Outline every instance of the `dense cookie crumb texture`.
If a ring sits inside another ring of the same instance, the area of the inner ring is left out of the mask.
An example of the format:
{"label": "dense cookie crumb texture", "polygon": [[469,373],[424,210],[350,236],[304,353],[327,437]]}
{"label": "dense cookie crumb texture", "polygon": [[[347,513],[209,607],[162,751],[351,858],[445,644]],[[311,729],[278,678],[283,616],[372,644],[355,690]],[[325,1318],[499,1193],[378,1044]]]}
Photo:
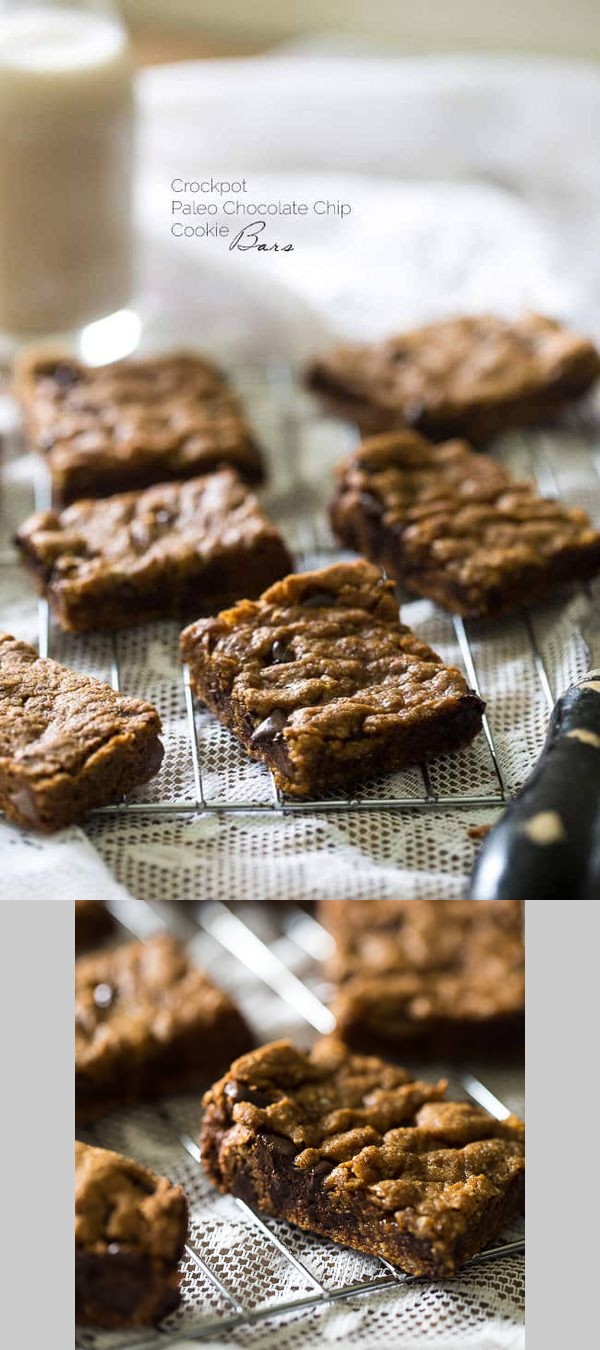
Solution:
{"label": "dense cookie crumb texture", "polygon": [[163,933],[148,940],[81,957],[76,963],[75,1037],[76,1073],[75,1085],[77,1118],[82,1121],[121,1105],[204,1086],[235,1057],[251,1046],[251,1032],[230,996],[216,987],[203,971],[192,965],[183,946]]}
{"label": "dense cookie crumb texture", "polygon": [[335,950],[324,971],[336,990],[332,1007],[336,1018],[336,1033],[353,1048],[421,1059],[426,1057],[453,1058],[481,1054],[487,1059],[504,1053],[521,1057],[524,1050],[524,957],[522,904],[518,901],[477,902],[465,900],[363,901],[330,900],[319,904],[319,918],[335,939]]}
{"label": "dense cookie crumb texture", "polygon": [[600,376],[600,354],[593,343],[551,319],[531,313],[513,321],[487,315],[442,320],[377,343],[340,345],[313,362],[306,374],[307,385],[322,396],[333,411],[358,424],[365,434],[397,428],[412,428],[435,440],[459,435],[478,443],[508,429],[555,420],[571,402],[586,393]]}
{"label": "dense cookie crumb texture", "polygon": [[342,462],[336,473],[336,487],[330,510],[333,529],[341,542],[382,566],[410,590],[434,600],[449,611],[468,617],[487,617],[522,609],[525,605],[554,594],[559,586],[588,579],[600,572],[600,536],[584,511],[540,496],[532,483],[515,480],[502,464],[487,455],[476,454],[460,440],[434,445],[412,432],[397,432],[369,438]]}
{"label": "dense cookie crumb texture", "polygon": [[81,500],[61,511],[38,512],[22,524],[15,541],[39,591],[47,597],[62,629],[76,632],[120,628],[157,618],[215,612],[244,595],[254,596],[292,568],[292,560],[279,533],[263,513],[255,496],[230,469],[180,483],[165,483],[140,491],[114,495],[104,500]]}
{"label": "dense cookie crumb texture", "polygon": [[49,833],[83,818],[89,810],[120,799],[124,794],[156,775],[164,752],[158,736],[162,726],[157,711],[147,702],[115,692],[110,686],[46,658],[39,658],[34,648],[7,635],[0,635],[0,806],[11,821]]}
{"label": "dense cookie crumb texture", "polygon": [[26,431],[33,445],[47,460],[56,501],[65,504],[86,497],[99,497],[160,482],[190,478],[227,465],[236,469],[249,483],[263,480],[263,460],[240,404],[224,373],[203,357],[188,352],[124,360],[95,368],[59,354],[27,350],[16,363],[15,387],[23,412]]}
{"label": "dense cookie crumb texture", "polygon": [[330,1037],[305,1054],[286,1041],[275,1042],[239,1059],[206,1096],[201,1144],[203,1165],[218,1189],[241,1198],[255,1208],[356,1249],[385,1259],[410,1274],[435,1278],[450,1275],[494,1237],[522,1205],[524,1177],[523,1124],[513,1115],[499,1122],[473,1104],[447,1100],[445,1082],[429,1083],[416,1080],[405,1070],[375,1058],[355,1055]]}
{"label": "dense cookie crumb texture", "polygon": [[400,622],[392,585],[375,566],[359,562],[332,566],[321,571],[290,576],[275,584],[256,602],[245,601],[215,618],[190,625],[181,636],[181,658],[189,662],[194,691],[239,739],[248,754],[267,763],[282,791],[301,797],[390,771],[469,743],[481,728],[483,704],[457,669],[445,665],[439,656]]}
{"label": "dense cookie crumb texture", "polygon": [[111,1329],[152,1325],[176,1309],[180,1301],[180,1275],[178,1264],[183,1254],[188,1228],[187,1203],[182,1189],[133,1161],[114,1152],[77,1142],[75,1148],[75,1286],[77,1323]]}

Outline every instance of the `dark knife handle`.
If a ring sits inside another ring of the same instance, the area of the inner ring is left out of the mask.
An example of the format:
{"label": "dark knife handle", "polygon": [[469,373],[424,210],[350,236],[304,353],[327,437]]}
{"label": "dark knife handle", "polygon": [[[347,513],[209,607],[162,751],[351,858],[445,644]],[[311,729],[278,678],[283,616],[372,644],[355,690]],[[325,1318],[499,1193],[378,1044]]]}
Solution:
{"label": "dark knife handle", "polygon": [[553,711],[544,748],[533,773],[487,837],[477,857],[467,894],[471,899],[552,899],[600,899],[600,670],[589,671],[559,699]]}

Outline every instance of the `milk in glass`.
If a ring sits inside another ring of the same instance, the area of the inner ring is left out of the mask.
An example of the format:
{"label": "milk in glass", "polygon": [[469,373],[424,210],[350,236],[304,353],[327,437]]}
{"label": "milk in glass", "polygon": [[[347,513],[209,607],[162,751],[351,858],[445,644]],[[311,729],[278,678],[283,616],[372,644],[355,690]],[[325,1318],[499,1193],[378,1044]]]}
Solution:
{"label": "milk in glass", "polygon": [[10,4],[0,11],[0,331],[17,337],[68,332],[126,306],[131,294],[131,207],[133,100],[131,67],[125,31],[114,18],[81,6]]}

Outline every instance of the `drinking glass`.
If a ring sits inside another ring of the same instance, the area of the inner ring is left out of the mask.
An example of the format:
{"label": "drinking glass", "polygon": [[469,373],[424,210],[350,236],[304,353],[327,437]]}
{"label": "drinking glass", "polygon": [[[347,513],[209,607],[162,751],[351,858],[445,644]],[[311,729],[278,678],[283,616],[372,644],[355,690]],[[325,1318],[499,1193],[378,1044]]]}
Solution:
{"label": "drinking glass", "polygon": [[136,345],[140,325],[131,306],[133,282],[132,197],[134,121],[132,66],[126,30],[110,5],[87,0],[0,0],[0,348],[5,356],[27,340],[57,341],[84,356],[94,347],[102,358],[122,355]]}

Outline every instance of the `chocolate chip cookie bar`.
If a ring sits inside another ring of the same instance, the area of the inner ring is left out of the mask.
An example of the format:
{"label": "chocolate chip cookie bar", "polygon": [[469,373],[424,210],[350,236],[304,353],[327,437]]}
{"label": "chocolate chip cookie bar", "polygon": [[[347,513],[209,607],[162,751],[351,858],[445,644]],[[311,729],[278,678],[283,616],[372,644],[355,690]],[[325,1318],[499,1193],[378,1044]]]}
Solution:
{"label": "chocolate chip cookie bar", "polygon": [[183,482],[160,485],[99,500],[86,499],[59,511],[47,511],[33,515],[19,528],[16,543],[39,591],[47,598],[62,629],[74,632],[127,627],[155,618],[214,612],[244,595],[253,597],[292,568],[292,561],[280,535],[262,511],[256,498],[231,469]]}
{"label": "chocolate chip cookie bar", "polygon": [[34,648],[7,635],[0,635],[0,806],[11,821],[49,833],[83,818],[89,810],[115,801],[156,774],[162,760],[163,748],[159,738],[161,723],[157,711],[144,700],[124,696],[98,680],[69,669],[53,660],[39,657]]}
{"label": "chocolate chip cookie bar", "polygon": [[184,948],[170,936],[161,934],[149,939],[81,957],[76,961],[76,1117],[83,1121],[115,1107],[207,1085],[236,1056],[251,1047],[251,1036],[245,1021],[230,997],[215,986],[204,972],[191,964]]}
{"label": "chocolate chip cookie bar", "polygon": [[114,1329],[152,1325],[176,1309],[180,1301],[180,1275],[178,1264],[183,1254],[188,1228],[188,1208],[182,1189],[137,1163],[114,1152],[77,1142],[75,1146],[75,1284],[76,1320],[78,1324]]}
{"label": "chocolate chip cookie bar", "polygon": [[591,388],[600,375],[600,354],[592,343],[550,318],[529,314],[514,322],[490,315],[470,316],[439,321],[378,343],[340,345],[312,363],[306,375],[307,386],[322,396],[332,410],[358,425],[364,433],[409,427],[435,440],[458,435],[477,443],[512,428],[548,422]]}
{"label": "chocolate chip cookie bar", "polygon": [[474,1054],[524,1053],[524,958],[522,905],[517,901],[479,902],[464,900],[383,900],[361,901],[330,900],[320,903],[318,917],[335,939],[335,950],[324,971],[336,989],[332,1007],[336,1020],[336,1034],[354,1049],[411,1057],[458,1058]]}
{"label": "chocolate chip cookie bar", "polygon": [[409,1274],[434,1278],[451,1275],[495,1236],[518,1209],[523,1199],[524,1160],[523,1127],[514,1115],[499,1122],[474,1105],[446,1099],[446,1082],[429,1083],[415,1080],[405,1069],[352,1053],[330,1037],[306,1054],[287,1041],[275,1042],[241,1058],[206,1095],[201,1144],[203,1165],[215,1185],[256,1209],[373,1256],[382,1257]]}
{"label": "chocolate chip cookie bar", "polygon": [[515,480],[504,467],[489,456],[474,453],[464,442],[454,441],[434,445],[412,432],[396,432],[369,438],[340,464],[330,512],[333,529],[342,543],[384,567],[408,589],[433,600],[451,612],[467,617],[489,617],[517,610],[555,592],[565,584],[589,579],[600,571],[600,536],[583,510],[564,506],[559,500],[541,498],[532,483]]}
{"label": "chocolate chip cookie bar", "polygon": [[391,771],[469,743],[480,730],[484,705],[457,670],[449,666],[400,622],[392,585],[376,568],[364,562],[335,565],[318,572],[288,576],[265,592],[257,601],[244,601],[213,619],[201,620],[185,629],[181,637],[181,658],[189,663],[194,692],[238,738],[249,755],[268,764],[280,789],[299,798]]}
{"label": "chocolate chip cookie bar", "polygon": [[95,368],[62,356],[28,349],[16,363],[15,390],[22,408],[26,432],[34,448],[45,457],[51,475],[55,502],[66,504],[85,497],[98,497],[163,482],[194,477],[226,465],[235,468],[248,483],[263,480],[263,460],[240,404],[224,373],[203,357],[190,353],[124,360]]}

